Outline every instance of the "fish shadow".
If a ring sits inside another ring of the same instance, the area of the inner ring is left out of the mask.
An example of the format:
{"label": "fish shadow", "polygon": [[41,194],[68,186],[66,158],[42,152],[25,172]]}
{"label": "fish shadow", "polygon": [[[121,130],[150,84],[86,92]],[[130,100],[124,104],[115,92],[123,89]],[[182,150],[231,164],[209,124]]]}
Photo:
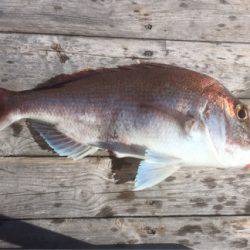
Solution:
{"label": "fish shadow", "polygon": [[112,165],[112,173],[115,180],[116,184],[123,184],[129,181],[134,181],[135,179],[138,168],[139,165],[141,160],[133,158],[121,158],[111,157]]}
{"label": "fish shadow", "polygon": [[0,218],[0,240],[6,242],[16,245],[24,249],[89,249],[181,249],[185,250],[190,248],[177,244],[136,244],[128,245],[124,244],[112,245],[95,245],[55,232],[20,220],[1,215]]}

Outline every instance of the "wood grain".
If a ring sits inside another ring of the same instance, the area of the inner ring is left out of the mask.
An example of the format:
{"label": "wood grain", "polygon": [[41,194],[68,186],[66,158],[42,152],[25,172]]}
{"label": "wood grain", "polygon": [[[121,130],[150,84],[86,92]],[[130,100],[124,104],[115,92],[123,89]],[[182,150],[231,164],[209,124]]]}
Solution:
{"label": "wood grain", "polygon": [[61,73],[69,73],[88,68],[111,67],[147,61],[159,62],[169,64],[173,64],[203,73],[208,74],[217,79],[238,97],[246,98],[250,97],[250,79],[249,75],[250,59],[250,44],[230,44],[224,43],[214,44],[202,42],[188,42],[168,41],[162,40],[158,41],[148,40],[93,38],[87,38],[60,36],[34,35],[14,34],[0,34],[0,82],[2,87],[6,87],[10,89],[17,90],[29,89],[44,81]]}
{"label": "wood grain", "polygon": [[212,215],[250,215],[249,185],[250,173],[247,169],[233,169],[223,170],[211,168],[184,168],[180,170],[159,185],[141,192],[133,192],[133,182],[137,168],[139,162],[131,159],[123,160],[104,158],[88,158],[77,162],[64,158],[30,158],[11,157],[1,158],[0,179],[0,214],[15,218],[59,218],[92,217],[143,216],[155,216]]}
{"label": "wood grain", "polygon": [[[1,221],[0,230],[0,248],[14,248],[18,247],[31,248],[54,248],[87,249],[91,248],[100,249],[124,249],[125,244],[129,244],[130,249],[137,247],[145,247],[139,249],[146,249],[151,246],[151,249],[195,249],[199,250],[216,249],[238,250],[239,249],[249,249],[250,243],[249,244],[250,234],[249,230],[250,224],[250,217],[233,216],[223,217],[219,216],[217,217],[198,217],[166,218],[126,218],[104,219],[62,219],[40,220],[26,220],[22,221],[16,220],[8,221]],[[115,244],[121,245],[116,247]]]}
{"label": "wood grain", "polygon": [[83,1],[73,0],[69,1],[65,0],[56,1],[44,0],[35,1],[29,0],[1,0],[0,11],[0,31],[5,32],[18,32],[35,33],[58,34],[113,37],[136,38],[168,39],[179,40],[225,41],[240,42],[250,42],[250,37],[249,28],[250,18],[249,13],[250,5],[250,1],[234,0],[212,0],[208,1],[204,0],[198,1],[192,0],[187,2],[180,0],[169,0],[171,1],[160,0],[156,1],[152,0],[125,0],[119,1],[105,0]]}

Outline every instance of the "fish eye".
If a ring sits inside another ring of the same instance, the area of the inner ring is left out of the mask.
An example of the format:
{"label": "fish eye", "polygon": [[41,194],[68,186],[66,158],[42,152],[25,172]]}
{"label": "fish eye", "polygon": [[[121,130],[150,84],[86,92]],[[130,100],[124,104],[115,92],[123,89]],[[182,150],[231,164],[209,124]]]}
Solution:
{"label": "fish eye", "polygon": [[244,105],[238,104],[236,107],[236,112],[238,120],[242,121],[246,121],[244,120],[248,119],[248,113],[246,107],[242,106]]}

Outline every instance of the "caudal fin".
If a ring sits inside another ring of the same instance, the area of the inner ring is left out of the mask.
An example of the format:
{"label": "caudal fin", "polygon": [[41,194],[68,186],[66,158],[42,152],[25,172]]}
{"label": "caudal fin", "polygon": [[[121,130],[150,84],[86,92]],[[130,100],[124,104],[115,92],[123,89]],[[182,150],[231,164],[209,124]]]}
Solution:
{"label": "caudal fin", "polygon": [[16,106],[14,95],[14,92],[1,88],[0,89],[0,130],[2,130],[10,125],[14,122],[16,121],[16,114],[15,110],[16,110],[15,106]]}

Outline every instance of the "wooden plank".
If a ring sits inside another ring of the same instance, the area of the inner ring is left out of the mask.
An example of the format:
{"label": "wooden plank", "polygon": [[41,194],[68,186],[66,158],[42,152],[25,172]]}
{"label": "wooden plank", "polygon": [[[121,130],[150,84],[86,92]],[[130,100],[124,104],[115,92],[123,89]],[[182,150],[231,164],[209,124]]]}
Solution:
{"label": "wooden plank", "polygon": [[[135,63],[139,61],[152,61],[178,65],[208,74],[217,78],[238,97],[250,97],[250,79],[249,75],[250,61],[250,44],[220,44],[181,42],[152,41],[120,39],[106,39],[57,36],[26,35],[20,34],[0,34],[0,86],[14,90],[18,90],[29,89],[46,80],[60,73],[70,73],[84,68],[113,67],[119,65]],[[0,132],[0,155],[52,155],[43,147],[41,148],[34,140],[24,123],[20,124]],[[64,52],[59,53],[55,51],[55,44],[59,44]],[[66,62],[62,63],[62,57]]]}
{"label": "wooden plank", "polygon": [[169,0],[171,1],[160,0],[156,1],[152,0],[142,1],[144,0],[102,1],[83,1],[73,0],[69,1],[65,0],[58,1],[42,0],[37,1],[25,0],[1,0],[0,11],[0,31],[5,32],[19,32],[74,35],[119,37],[132,38],[170,39],[179,40],[225,41],[240,42],[250,42],[250,37],[249,28],[250,18],[249,13],[250,5],[250,1],[234,0],[211,0],[191,1],[185,2],[181,0]]}
{"label": "wooden plank", "polygon": [[121,160],[105,158],[87,158],[77,162],[64,158],[30,158],[10,157],[1,159],[0,178],[0,214],[15,218],[49,218],[100,217],[133,216],[153,216],[204,215],[229,215],[233,214],[242,215],[250,214],[249,186],[250,172],[246,169],[232,169],[224,170],[209,168],[183,168],[159,185],[141,192],[133,192],[133,182],[139,160]]}
{"label": "wooden plank", "polygon": [[[34,87],[38,84],[58,74],[65,73],[70,73],[86,68],[113,67],[120,65],[136,63],[146,61],[158,62],[177,65],[203,73],[208,74],[219,80],[223,84],[233,93],[239,97],[244,98],[250,97],[250,79],[249,74],[250,60],[249,56],[250,52],[250,44],[230,44],[224,43],[214,44],[202,42],[184,42],[159,40],[161,41],[145,40],[121,39],[87,38],[60,36],[34,35],[14,34],[0,34],[0,80],[1,86],[16,90],[30,89]],[[58,48],[63,51],[58,54]]]}
{"label": "wooden plank", "polygon": [[[200,217],[166,218],[127,218],[105,219],[66,219],[38,220],[26,220],[22,221],[16,220],[1,221],[0,230],[0,248],[14,248],[18,247],[29,248],[62,248],[70,248],[87,249],[92,248],[99,249],[127,249],[131,249],[137,247],[141,249],[197,249],[201,250],[214,249],[225,249],[229,250],[248,249],[250,245],[249,241],[250,237],[250,217],[231,216],[227,217]],[[115,247],[114,244],[120,244]],[[130,244],[126,248],[126,244]]]}

